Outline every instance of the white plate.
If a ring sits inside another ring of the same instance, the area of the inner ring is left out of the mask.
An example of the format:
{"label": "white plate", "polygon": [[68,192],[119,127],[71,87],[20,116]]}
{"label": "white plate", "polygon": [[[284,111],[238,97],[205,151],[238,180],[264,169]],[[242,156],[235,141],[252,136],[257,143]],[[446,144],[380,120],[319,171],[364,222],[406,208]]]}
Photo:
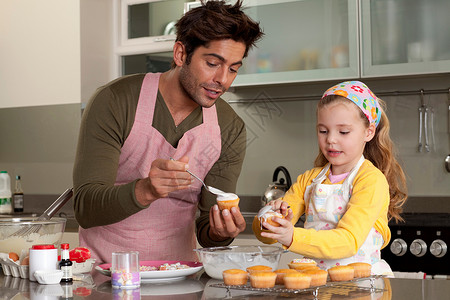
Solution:
{"label": "white plate", "polygon": [[[142,266],[152,266],[159,267],[165,263],[174,264],[178,262],[190,266],[190,268],[184,269],[172,270],[140,271],[141,281],[146,282],[157,282],[170,281],[183,280],[187,276],[194,274],[202,270],[203,266],[200,262],[185,261],[141,261],[140,264]],[[107,276],[111,276],[111,264],[102,264],[94,268],[102,274]]]}
{"label": "white plate", "polygon": [[[181,281],[168,281],[159,283],[151,282],[143,282],[138,290],[140,291],[140,296],[154,296],[177,295],[182,295],[187,296],[187,294],[198,293],[203,291],[205,287],[201,282],[195,279],[188,278]],[[107,281],[99,285],[96,289],[97,291],[112,294],[118,293],[117,289],[112,288],[111,283]],[[166,298],[171,299],[177,297]],[[192,297],[188,298],[191,299]]]}

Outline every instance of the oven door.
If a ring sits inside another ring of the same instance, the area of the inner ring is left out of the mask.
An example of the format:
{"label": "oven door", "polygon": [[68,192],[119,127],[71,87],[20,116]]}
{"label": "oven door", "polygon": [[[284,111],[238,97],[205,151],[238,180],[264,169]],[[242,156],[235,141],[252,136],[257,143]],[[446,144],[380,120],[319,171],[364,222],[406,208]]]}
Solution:
{"label": "oven door", "polygon": [[406,223],[394,224],[390,224],[391,234],[391,240],[387,247],[382,250],[382,258],[388,262],[394,272],[423,272],[429,275],[450,275],[450,254],[448,250],[448,246],[450,242],[450,214],[442,213],[410,213],[403,215]]}

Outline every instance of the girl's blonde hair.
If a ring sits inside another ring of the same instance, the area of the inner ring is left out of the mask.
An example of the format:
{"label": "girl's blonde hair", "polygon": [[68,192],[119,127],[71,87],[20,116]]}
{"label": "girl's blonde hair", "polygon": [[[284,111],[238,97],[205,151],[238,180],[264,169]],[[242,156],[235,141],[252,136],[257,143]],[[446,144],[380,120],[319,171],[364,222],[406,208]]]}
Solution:
{"label": "girl's blonde hair", "polygon": [[[381,99],[377,98],[381,111],[381,119],[378,125],[374,136],[371,141],[366,143],[363,154],[365,158],[372,162],[385,176],[389,184],[390,200],[388,215],[389,219],[395,218],[396,222],[404,220],[399,214],[403,211],[402,207],[407,198],[407,194],[406,177],[401,167],[396,158],[396,149],[389,135],[390,127],[390,123],[385,113],[385,103]],[[317,110],[333,102],[338,101],[342,102],[347,101],[351,101],[342,96],[334,95],[329,95],[320,100],[317,109]],[[319,149],[319,155],[315,158],[314,167],[322,167],[326,165],[328,161]],[[369,121],[361,109],[358,108],[361,118],[365,123],[368,128]],[[352,102],[355,107],[358,106]]]}

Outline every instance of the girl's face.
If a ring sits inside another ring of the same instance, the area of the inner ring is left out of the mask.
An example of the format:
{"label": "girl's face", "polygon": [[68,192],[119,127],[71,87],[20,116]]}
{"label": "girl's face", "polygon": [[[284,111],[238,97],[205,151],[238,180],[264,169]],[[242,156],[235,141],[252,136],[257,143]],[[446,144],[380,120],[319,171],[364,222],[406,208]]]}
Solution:
{"label": "girl's face", "polygon": [[348,172],[354,167],[360,158],[364,150],[365,144],[372,139],[375,133],[375,125],[371,124],[368,128],[361,118],[359,108],[349,100],[343,101],[336,101],[322,107],[318,110],[317,129],[319,147],[322,153],[331,164],[332,173],[336,175]]}

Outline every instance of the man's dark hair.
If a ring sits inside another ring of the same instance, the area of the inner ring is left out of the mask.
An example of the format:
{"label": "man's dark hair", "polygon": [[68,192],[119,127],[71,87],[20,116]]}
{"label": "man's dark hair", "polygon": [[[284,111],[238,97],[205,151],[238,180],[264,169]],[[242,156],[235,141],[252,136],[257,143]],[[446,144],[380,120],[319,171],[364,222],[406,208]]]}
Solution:
{"label": "man's dark hair", "polygon": [[228,4],[224,1],[209,0],[211,1],[200,0],[202,5],[187,12],[176,24],[176,41],[180,41],[184,45],[187,56],[186,63],[189,64],[193,53],[199,46],[206,46],[212,41],[218,40],[231,39],[237,42],[243,42],[246,46],[244,57],[246,57],[250,48],[262,37],[263,33],[258,23],[249,18],[242,10],[242,0],[238,0],[234,5]]}

